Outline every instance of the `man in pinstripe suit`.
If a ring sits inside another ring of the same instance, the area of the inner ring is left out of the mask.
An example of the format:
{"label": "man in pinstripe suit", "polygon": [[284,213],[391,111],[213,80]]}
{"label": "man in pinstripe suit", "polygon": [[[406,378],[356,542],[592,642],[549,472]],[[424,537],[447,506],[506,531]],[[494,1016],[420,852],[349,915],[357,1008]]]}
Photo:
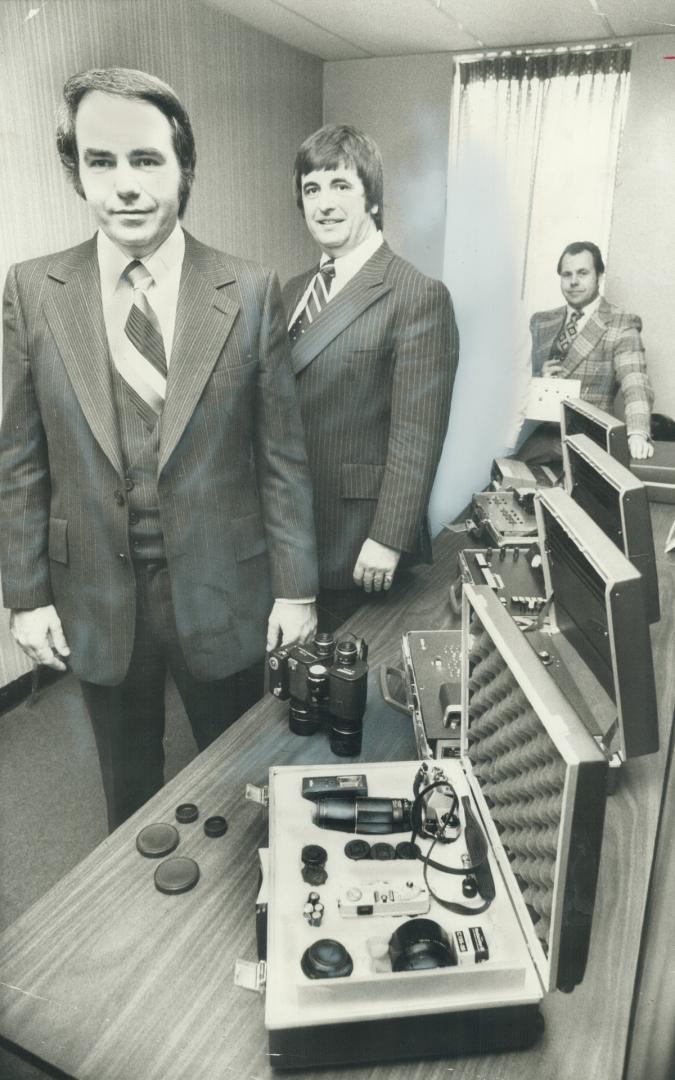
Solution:
{"label": "man in pinstripe suit", "polygon": [[294,367],[313,484],[320,578],[319,625],[331,630],[363,602],[365,593],[381,594],[391,587],[398,566],[430,559],[427,505],[447,426],[458,351],[458,337],[450,297],[443,283],[426,277],[392,252],[382,235],[382,160],[375,142],[354,127],[331,124],[318,130],[303,143],[296,157],[294,179],[297,202],[311,234],[322,250],[321,264],[287,283],[283,292],[289,323]]}
{"label": "man in pinstripe suit", "polygon": [[310,637],[315,627],[316,562],[310,487],[277,278],[262,268],[205,247],[180,228],[194,173],[195,153],[189,117],[171,87],[139,71],[112,69],[88,72],[67,80],[57,142],[63,163],[100,226],[96,237],[78,247],[11,268],[5,294],[4,417],[0,445],[2,590],[15,638],[33,660],[62,671],[68,662],[82,684],[97,740],[111,829],[132,813],[163,783],[164,680],[168,665],[181,695],[199,748],[204,748],[249,705],[239,674],[262,656],[266,645]]}
{"label": "man in pinstripe suit", "polygon": [[[618,388],[622,391],[630,452],[633,459],[645,459],[653,454],[650,432],[651,407],[653,400],[640,333],[642,326],[639,316],[622,311],[600,296],[599,283],[605,268],[600,249],[593,242],[581,241],[568,244],[556,265],[566,306],[533,314],[530,324],[532,339],[532,374],[537,376],[581,379],[581,398],[611,413]],[[544,424],[539,426],[522,446],[517,456],[523,461],[561,460],[559,424]]]}

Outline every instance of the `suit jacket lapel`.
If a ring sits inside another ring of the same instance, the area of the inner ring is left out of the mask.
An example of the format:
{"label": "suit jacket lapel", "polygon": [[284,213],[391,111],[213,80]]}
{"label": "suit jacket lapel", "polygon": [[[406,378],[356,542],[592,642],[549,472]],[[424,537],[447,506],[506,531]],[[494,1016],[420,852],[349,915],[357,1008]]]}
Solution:
{"label": "suit jacket lapel", "polygon": [[588,319],[582,329],[575,338],[568,352],[563,365],[563,375],[568,378],[590,354],[594,350],[605,333],[607,328],[605,317],[609,309],[606,301],[602,299],[597,309]]}
{"label": "suit jacket lapel", "polygon": [[222,286],[235,280],[234,274],[214,251],[199,243],[186,232],[186,245],[176,317],[176,326],[167,382],[167,394],[161,421],[158,473],[162,470],[182,435],[229,334],[240,306],[220,290]]}
{"label": "suit jacket lapel", "polygon": [[59,285],[53,287],[45,299],[45,314],[77,398],[94,437],[119,474],[124,474],[115,407],[112,392],[109,352],[102,308],[99,271],[95,238],[59,257],[48,269],[48,276]]}
{"label": "suit jacket lapel", "polygon": [[385,281],[385,272],[394,255],[388,245],[384,243],[333,300],[329,302],[312,324],[293,346],[292,353],[293,370],[297,376],[318,354],[373,303],[392,289]]}

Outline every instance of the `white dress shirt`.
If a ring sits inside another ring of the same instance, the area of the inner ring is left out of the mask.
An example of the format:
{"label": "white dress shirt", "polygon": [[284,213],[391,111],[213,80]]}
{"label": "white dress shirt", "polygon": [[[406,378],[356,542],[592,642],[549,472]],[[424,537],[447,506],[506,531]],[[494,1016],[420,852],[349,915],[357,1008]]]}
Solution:
{"label": "white dress shirt", "polygon": [[[133,300],[133,287],[122,275],[132,259],[118,248],[100,229],[97,235],[97,245],[103,312],[108,341],[113,358],[133,349],[124,329]],[[153,278],[153,283],[148,287],[146,295],[158,319],[162,331],[166,360],[169,367],[174,335],[177,304],[185,247],[184,233],[177,223],[170,235],[153,254],[140,260]]]}
{"label": "white dress shirt", "polygon": [[[356,248],[344,255],[334,257],[335,275],[328,290],[328,302],[334,298],[352,279],[378,249],[385,240],[381,231],[377,230],[370,235]],[[293,325],[303,310],[306,304],[314,283],[314,275],[305,292],[302,296],[288,323],[289,328]],[[320,260],[320,266],[324,265],[332,256],[324,252]]]}

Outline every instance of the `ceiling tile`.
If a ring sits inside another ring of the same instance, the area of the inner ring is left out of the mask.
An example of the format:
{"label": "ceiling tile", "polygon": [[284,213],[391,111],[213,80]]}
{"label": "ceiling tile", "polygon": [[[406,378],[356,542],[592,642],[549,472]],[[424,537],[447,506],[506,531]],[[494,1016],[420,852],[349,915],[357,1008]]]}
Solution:
{"label": "ceiling tile", "polygon": [[675,3],[671,0],[602,0],[602,7],[617,34],[622,36],[635,35],[633,36],[675,33]]}
{"label": "ceiling tile", "polygon": [[220,9],[227,14],[235,16],[244,22],[277,38],[288,44],[325,60],[359,59],[371,55],[369,51],[339,34],[335,34],[279,5],[272,0],[205,0],[212,6]]}
{"label": "ceiling tile", "polygon": [[432,0],[326,0],[276,0],[283,6],[308,19],[313,19],[335,34],[343,34],[373,55],[398,55],[438,51],[457,51],[480,47],[480,42],[460,25],[452,13],[452,4],[443,3],[439,6]]}

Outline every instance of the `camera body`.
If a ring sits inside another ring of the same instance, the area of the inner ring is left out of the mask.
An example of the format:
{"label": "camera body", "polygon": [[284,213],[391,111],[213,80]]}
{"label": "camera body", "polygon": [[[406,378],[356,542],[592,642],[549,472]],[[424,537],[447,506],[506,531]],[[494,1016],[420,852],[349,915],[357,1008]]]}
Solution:
{"label": "camera body", "polygon": [[276,648],[268,655],[269,691],[280,700],[289,700],[289,727],[294,734],[307,735],[315,733],[325,722],[328,726],[331,750],[338,756],[352,757],[361,751],[362,721],[366,706],[368,669],[366,643],[361,639],[347,639],[336,642],[331,634],[317,634],[310,646],[295,644]]}

